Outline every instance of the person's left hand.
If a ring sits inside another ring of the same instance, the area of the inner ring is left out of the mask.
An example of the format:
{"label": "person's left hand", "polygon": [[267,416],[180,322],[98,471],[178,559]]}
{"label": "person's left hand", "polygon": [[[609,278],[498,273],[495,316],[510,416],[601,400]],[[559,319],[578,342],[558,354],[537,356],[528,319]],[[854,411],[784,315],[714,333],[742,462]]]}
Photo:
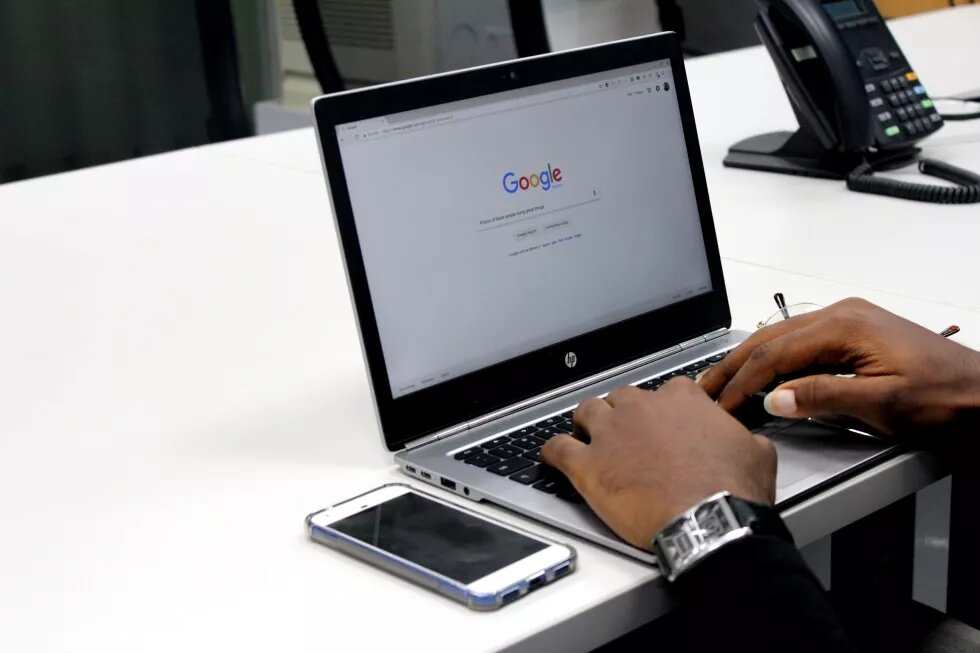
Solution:
{"label": "person's left hand", "polygon": [[753,434],[719,407],[690,380],[678,377],[654,393],[630,387],[616,389],[604,399],[588,399],[574,413],[575,431],[591,439],[589,445],[569,435],[554,436],[542,449],[542,460],[562,471],[597,514],[615,532],[636,548],[651,549],[653,538],[672,520],[710,495],[726,490],[738,497],[771,506],[775,497],[776,451],[767,438]]}

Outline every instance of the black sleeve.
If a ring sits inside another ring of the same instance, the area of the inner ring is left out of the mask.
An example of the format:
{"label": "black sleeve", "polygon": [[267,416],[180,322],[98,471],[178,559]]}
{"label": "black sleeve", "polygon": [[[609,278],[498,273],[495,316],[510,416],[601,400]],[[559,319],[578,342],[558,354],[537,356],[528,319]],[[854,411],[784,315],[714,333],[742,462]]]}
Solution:
{"label": "black sleeve", "polygon": [[771,652],[818,653],[852,652],[856,650],[848,641],[837,619],[826,593],[805,563],[794,545],[775,536],[753,535],[728,545],[677,579],[674,585],[681,602],[682,620],[691,636],[694,650]]}

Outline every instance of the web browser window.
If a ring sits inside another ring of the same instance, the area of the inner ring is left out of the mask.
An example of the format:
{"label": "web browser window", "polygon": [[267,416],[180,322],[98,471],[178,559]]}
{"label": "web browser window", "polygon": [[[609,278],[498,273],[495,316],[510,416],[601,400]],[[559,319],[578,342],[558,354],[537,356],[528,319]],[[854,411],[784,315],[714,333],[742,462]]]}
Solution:
{"label": "web browser window", "polygon": [[711,290],[710,277],[670,63],[666,60],[339,126],[337,136],[393,396],[398,397]]}

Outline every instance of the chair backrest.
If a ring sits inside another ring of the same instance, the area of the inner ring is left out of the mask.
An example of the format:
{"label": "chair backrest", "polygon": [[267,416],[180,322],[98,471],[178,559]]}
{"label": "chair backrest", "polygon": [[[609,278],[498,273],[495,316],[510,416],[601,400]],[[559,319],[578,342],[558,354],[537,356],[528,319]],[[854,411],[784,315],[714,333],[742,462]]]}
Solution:
{"label": "chair backrest", "polygon": [[521,58],[551,52],[544,15],[544,11],[541,0],[508,0],[512,31],[518,56]]}
{"label": "chair backrest", "polygon": [[241,80],[238,65],[238,51],[230,0],[195,0],[204,71],[211,110],[207,123],[208,138],[213,142],[235,139],[249,135],[250,129],[244,105]]}
{"label": "chair backrest", "polygon": [[345,86],[341,77],[330,47],[326,28],[318,0],[293,0],[293,5],[300,32],[315,75],[324,93],[332,93],[345,90]]}

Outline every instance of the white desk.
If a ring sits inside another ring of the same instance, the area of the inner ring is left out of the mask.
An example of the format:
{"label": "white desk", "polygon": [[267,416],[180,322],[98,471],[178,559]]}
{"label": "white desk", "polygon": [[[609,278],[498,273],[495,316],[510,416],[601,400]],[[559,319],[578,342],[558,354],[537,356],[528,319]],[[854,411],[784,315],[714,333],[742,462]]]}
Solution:
{"label": "white desk", "polygon": [[[0,651],[338,650],[408,650],[582,649],[602,644],[665,610],[665,597],[651,569],[578,540],[580,572],[495,614],[477,614],[309,542],[301,525],[306,512],[398,476],[380,445],[312,134],[303,131],[163,155],[0,187],[0,624]],[[854,197],[833,184],[721,169],[718,162],[727,142],[786,122],[782,99],[768,118],[754,113],[750,93],[724,91],[738,79],[750,80],[757,98],[778,96],[769,62],[752,50],[691,62],[690,67],[736,325],[748,327],[770,312],[772,291],[822,303],[857,293],[938,329],[955,322],[964,328],[963,342],[980,345],[980,312],[973,301],[973,259],[941,256],[922,245],[943,235],[950,252],[964,252],[980,211]],[[877,507],[923,486],[943,474],[928,454],[902,457],[794,510],[788,520],[802,543],[812,541]],[[980,7],[900,22],[894,31],[936,94],[980,85],[980,79],[940,78],[941,62],[961,61],[980,25]],[[879,206],[893,212],[904,228],[886,230],[888,242],[833,266],[808,261],[811,250],[858,247],[874,225],[856,230],[855,219],[886,221]],[[980,149],[938,144],[936,154],[980,169]],[[921,268],[890,260],[890,251],[913,252]],[[837,242],[846,211],[855,243]],[[780,247],[763,247],[740,232],[751,234]]]}

